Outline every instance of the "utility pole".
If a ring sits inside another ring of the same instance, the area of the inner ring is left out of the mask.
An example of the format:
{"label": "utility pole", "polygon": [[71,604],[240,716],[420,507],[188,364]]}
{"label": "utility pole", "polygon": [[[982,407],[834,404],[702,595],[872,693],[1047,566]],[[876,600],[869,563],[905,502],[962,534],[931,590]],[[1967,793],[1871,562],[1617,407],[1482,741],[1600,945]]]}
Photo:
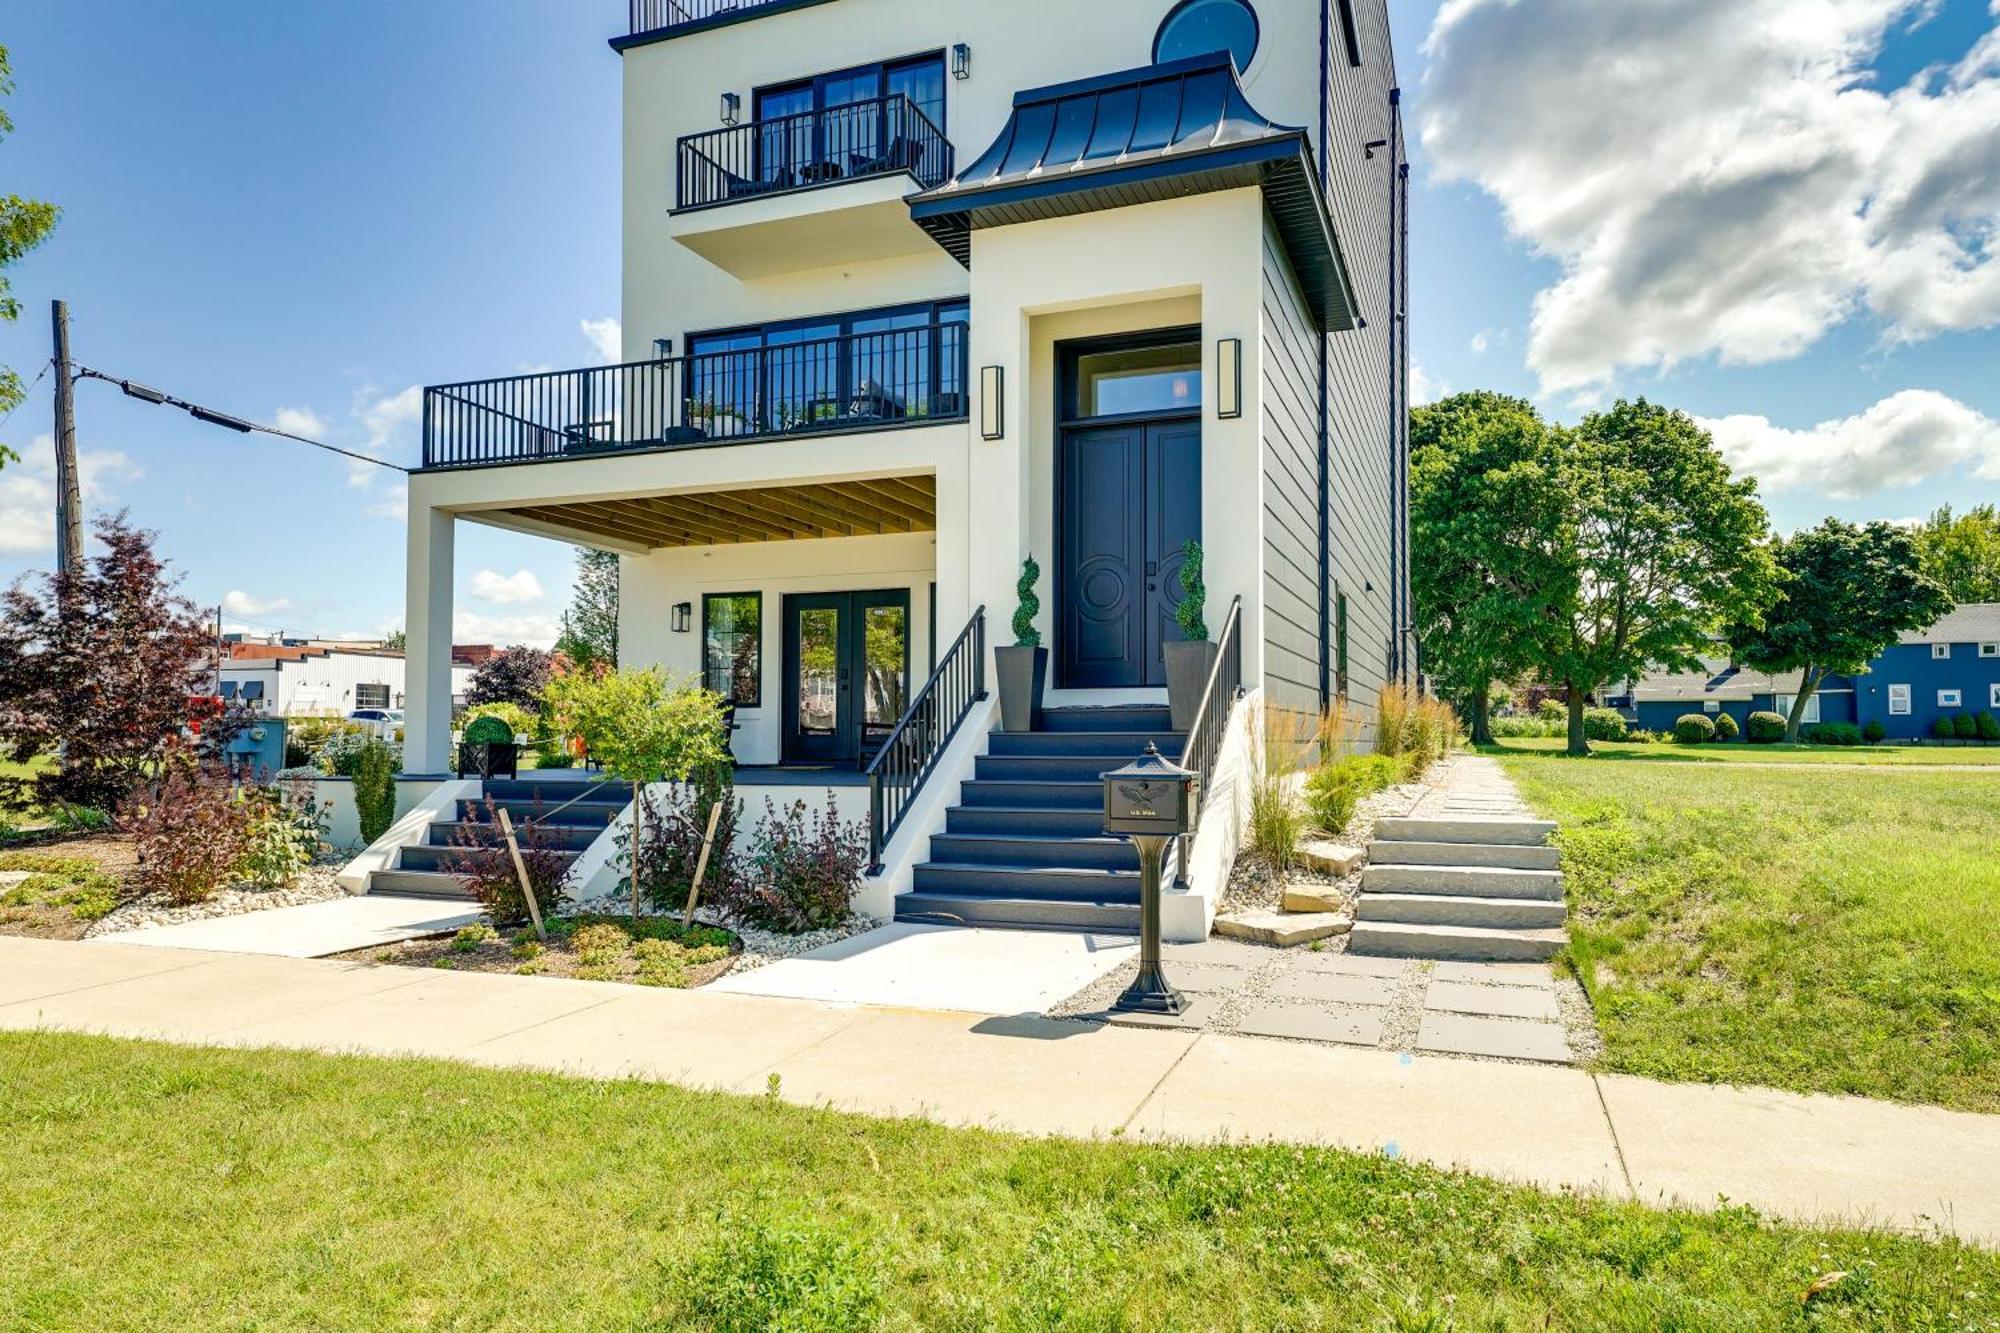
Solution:
{"label": "utility pole", "polygon": [[55,416],[57,555],[57,573],[65,578],[82,575],[82,509],[77,462],[71,362],[69,350],[67,306],[63,300],[53,300],[52,307],[55,383]]}

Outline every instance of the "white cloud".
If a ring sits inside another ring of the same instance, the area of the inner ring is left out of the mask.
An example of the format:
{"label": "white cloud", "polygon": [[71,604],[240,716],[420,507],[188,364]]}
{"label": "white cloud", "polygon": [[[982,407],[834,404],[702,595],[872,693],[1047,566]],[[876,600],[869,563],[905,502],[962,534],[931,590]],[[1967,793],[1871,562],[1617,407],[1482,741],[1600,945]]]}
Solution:
{"label": "white cloud", "polygon": [[272,424],[281,430],[316,439],[322,438],[327,430],[327,422],[310,408],[281,406],[276,411]]}
{"label": "white cloud", "polygon": [[1887,93],[1869,86],[1870,62],[1891,26],[1920,12],[1920,0],[1677,0],[1670,3],[1606,4],[1598,0],[1446,0],[1425,43],[1431,65],[1419,105],[1422,142],[1443,178],[1472,180],[1499,200],[1510,229],[1563,270],[1535,299],[1527,357],[1548,393],[1600,386],[1626,368],[1653,369],[1711,355],[1726,363],[1757,364],[1799,355],[1840,322],[1866,311],[1894,342],[2000,323],[2000,35],[1990,35],[1955,68],[1931,70]]}
{"label": "white cloud", "polygon": [[1795,430],[1777,426],[1761,415],[1739,415],[1701,421],[1733,468],[1754,474],[1768,491],[1811,488],[1833,498],[1850,498],[1915,485],[1960,465],[1973,464],[1979,477],[2000,479],[2000,423],[1948,396],[1929,390],[1904,390],[1878,402],[1858,414]]}
{"label": "white cloud", "polygon": [[403,487],[377,501],[366,506],[364,513],[370,517],[394,520],[400,522],[406,520],[408,515],[407,487]]}
{"label": "white cloud", "polygon": [[[35,437],[22,454],[21,462],[0,468],[0,554],[30,554],[54,550],[56,491],[53,435],[45,433]],[[121,450],[78,449],[79,488],[85,507],[86,533],[90,509],[103,507],[113,499],[114,486],[140,479],[145,473]]]}
{"label": "white cloud", "polygon": [[221,604],[225,613],[246,618],[261,617],[284,612],[292,606],[287,598],[259,599],[243,591],[231,589],[225,595]]}
{"label": "white cloud", "polygon": [[1472,352],[1477,355],[1483,355],[1488,349],[1490,341],[1488,332],[1482,330],[1474,335],[1470,341],[1470,347]]}
{"label": "white cloud", "polygon": [[606,363],[616,363],[622,360],[622,332],[620,322],[617,318],[593,319],[580,320],[581,331]]}
{"label": "white cloud", "polygon": [[520,643],[543,648],[552,647],[560,634],[560,621],[555,615],[536,615],[490,616],[467,610],[457,610],[454,616],[454,640],[461,643],[478,642],[496,643],[503,646]]}
{"label": "white cloud", "polygon": [[1449,385],[1434,379],[1419,365],[1412,363],[1409,369],[1408,393],[1411,405],[1423,405],[1437,401],[1451,393]]}
{"label": "white cloud", "polygon": [[503,575],[491,569],[481,569],[473,575],[470,586],[472,595],[481,600],[498,605],[514,605],[542,601],[544,596],[543,588],[532,571],[523,568],[510,575]]}
{"label": "white cloud", "polygon": [[[414,385],[385,394],[373,388],[365,389],[356,397],[353,413],[365,436],[356,447],[360,453],[392,461],[399,456],[414,459],[420,450],[415,428],[420,421],[422,412],[422,389]],[[357,487],[368,486],[385,473],[382,469],[351,459],[348,465],[349,483]]]}

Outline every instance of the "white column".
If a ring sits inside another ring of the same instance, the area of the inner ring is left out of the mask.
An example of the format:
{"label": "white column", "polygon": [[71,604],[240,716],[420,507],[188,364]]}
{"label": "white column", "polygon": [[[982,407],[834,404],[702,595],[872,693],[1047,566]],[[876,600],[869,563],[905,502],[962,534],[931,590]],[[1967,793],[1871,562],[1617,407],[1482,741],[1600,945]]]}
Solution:
{"label": "white column", "polygon": [[404,768],[408,773],[445,773],[450,765],[450,728],[453,710],[451,669],[454,613],[454,515],[449,511],[419,503],[413,484],[408,524],[406,615],[406,716]]}

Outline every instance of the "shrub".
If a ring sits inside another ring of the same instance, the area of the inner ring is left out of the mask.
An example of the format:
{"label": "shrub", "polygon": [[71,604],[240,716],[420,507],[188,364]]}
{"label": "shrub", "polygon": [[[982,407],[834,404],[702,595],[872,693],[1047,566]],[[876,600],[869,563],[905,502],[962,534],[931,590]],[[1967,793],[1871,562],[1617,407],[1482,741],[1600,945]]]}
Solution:
{"label": "shrub", "polygon": [[729,889],[727,904],[745,922],[791,934],[838,925],[848,917],[853,896],[868,860],[866,825],[842,820],[833,794],[829,791],[826,809],[809,817],[803,799],[780,811],[767,796],[765,815],[752,834],[740,881]]}
{"label": "shrub", "polygon": [[[467,741],[512,741],[517,735],[526,736],[534,735],[540,722],[540,715],[510,700],[480,704],[467,709],[461,720],[460,731]],[[494,718],[508,729],[504,736],[472,736],[472,725],[481,718]]]}
{"label": "shrub", "polygon": [[398,748],[383,740],[370,738],[358,749],[353,772],[354,799],[363,843],[372,844],[387,832],[395,817],[396,791],[395,777],[401,758]]}
{"label": "shrub", "polygon": [[1462,735],[1457,716],[1446,703],[1433,696],[1421,695],[1407,686],[1391,685],[1383,688],[1378,696],[1375,752],[1401,758],[1409,756],[1411,773],[1418,773],[1459,743]]}
{"label": "shrub", "polygon": [[1974,718],[1978,738],[1985,741],[1993,741],[2000,740],[2000,718],[1996,718],[1992,712],[1981,710]]}
{"label": "shrub", "polygon": [[1360,800],[1395,783],[1399,775],[1398,762],[1388,756],[1375,754],[1344,757],[1322,765],[1308,776],[1304,789],[1305,812],[1314,828],[1329,834],[1339,834],[1349,822]]}
{"label": "shrub", "polygon": [[[469,822],[456,831],[452,845],[457,854],[446,859],[446,872],[457,877],[497,923],[512,923],[527,920],[529,915],[517,873],[498,830],[497,807],[490,797],[485,801],[485,821],[476,824]],[[543,918],[557,914],[566,903],[565,880],[571,861],[542,822],[539,802],[531,816],[514,824],[518,847]]]}
{"label": "shrub", "polygon": [[1539,701],[1535,708],[1535,717],[1545,723],[1567,724],[1567,707],[1563,701],[1552,698],[1546,698]]}
{"label": "shrub", "polygon": [[1626,739],[1629,729],[1626,719],[1617,710],[1609,708],[1586,708],[1584,715],[1584,726],[1586,737],[1591,740],[1613,742]]}
{"label": "shrub", "polygon": [[1955,739],[1956,733],[1952,720],[1948,717],[1939,716],[1930,724],[1929,731],[1931,736],[1936,739],[1946,740]]}
{"label": "shrub", "polygon": [[1010,623],[1016,647],[1036,647],[1041,645],[1041,636],[1036,621],[1041,609],[1041,603],[1035,589],[1041,572],[1036,561],[1031,556],[1024,558],[1017,582],[1017,605]]}
{"label": "shrub", "polygon": [[1724,712],[1714,717],[1716,741],[1725,742],[1736,740],[1740,733],[1739,725],[1731,714]]}
{"label": "shrub", "polygon": [[1970,713],[1959,712],[1953,720],[1953,727],[1955,735],[1958,739],[1977,739],[1978,735],[1977,723]]}
{"label": "shrub", "polygon": [[1856,746],[1862,743],[1862,731],[1856,724],[1841,722],[1823,722],[1800,728],[1800,738],[1810,744],[1836,746]]}
{"label": "shrub", "polygon": [[[489,712],[473,718],[468,722],[462,732],[462,743],[469,745],[504,745],[514,743],[517,732],[513,723],[507,719]],[[515,711],[521,711],[510,705],[505,705]]]}
{"label": "shrub", "polygon": [[320,854],[325,842],[325,819],[308,785],[290,784],[285,787],[245,787],[239,795],[245,809],[245,848],[238,870],[246,880],[264,888],[290,887]]}
{"label": "shrub", "polygon": [[1775,711],[1759,710],[1748,715],[1745,737],[1749,743],[1760,744],[1775,743],[1784,740],[1788,719]]}
{"label": "shrub", "polygon": [[1174,611],[1176,624],[1189,642],[1204,642],[1210,637],[1205,620],[1206,591],[1203,566],[1203,549],[1198,541],[1189,538],[1182,547],[1183,562],[1178,575],[1182,596]]}
{"label": "shrub", "polygon": [[1886,728],[1881,721],[1872,719],[1863,726],[1863,736],[1865,741],[1871,744],[1881,743],[1886,737]]}
{"label": "shrub", "polygon": [[1549,738],[1560,737],[1565,734],[1565,725],[1560,722],[1553,722],[1526,716],[1509,716],[1490,719],[1489,726],[1495,738]]}
{"label": "shrub", "polygon": [[[663,797],[645,793],[643,844],[638,856],[637,876],[640,896],[658,910],[679,913],[685,906],[712,805],[722,803],[701,891],[703,901],[729,901],[732,889],[731,878],[736,872],[735,846],[743,805],[734,795],[733,765],[721,762],[704,768]],[[634,871],[630,824],[617,833],[618,865],[628,887]]]}
{"label": "shrub", "polygon": [[1260,705],[1250,722],[1256,739],[1251,748],[1249,849],[1283,875],[1296,860],[1297,846],[1305,832],[1306,815],[1291,791],[1290,779],[1310,751],[1322,730],[1319,721],[1291,711]]}
{"label": "shrub", "polygon": [[244,804],[232,798],[226,779],[202,767],[183,751],[172,751],[163,763],[161,776],[140,798],[143,802],[132,820],[138,864],[138,880],[146,890],[163,894],[172,905],[190,905],[211,899],[244,858],[249,814]]}
{"label": "shrub", "polygon": [[1682,744],[1698,744],[1713,741],[1715,734],[1715,725],[1707,715],[1695,713],[1681,715],[1674,724],[1674,740]]}
{"label": "shrub", "polygon": [[1662,738],[1660,734],[1654,731],[1643,729],[1635,728],[1628,731],[1625,739],[1629,742],[1637,744],[1651,744],[1658,743]]}
{"label": "shrub", "polygon": [[333,732],[316,752],[316,760],[322,772],[330,776],[355,777],[362,762],[362,755],[373,746],[385,747],[390,752],[392,771],[401,769],[402,761],[401,744],[377,737],[369,728],[357,725]]}
{"label": "shrub", "polygon": [[454,953],[467,953],[476,952],[484,944],[498,938],[497,933],[492,926],[483,922],[479,922],[464,927],[456,932],[449,947]]}

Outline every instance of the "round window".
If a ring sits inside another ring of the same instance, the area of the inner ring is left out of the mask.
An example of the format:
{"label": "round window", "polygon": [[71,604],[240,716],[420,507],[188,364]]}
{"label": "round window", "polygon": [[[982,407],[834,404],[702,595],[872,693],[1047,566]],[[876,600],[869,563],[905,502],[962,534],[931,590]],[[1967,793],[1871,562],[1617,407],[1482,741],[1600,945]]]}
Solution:
{"label": "round window", "polygon": [[1217,51],[1228,51],[1238,72],[1247,68],[1258,46],[1260,24],[1247,0],[1182,0],[1161,23],[1154,46],[1154,61],[1165,62]]}

